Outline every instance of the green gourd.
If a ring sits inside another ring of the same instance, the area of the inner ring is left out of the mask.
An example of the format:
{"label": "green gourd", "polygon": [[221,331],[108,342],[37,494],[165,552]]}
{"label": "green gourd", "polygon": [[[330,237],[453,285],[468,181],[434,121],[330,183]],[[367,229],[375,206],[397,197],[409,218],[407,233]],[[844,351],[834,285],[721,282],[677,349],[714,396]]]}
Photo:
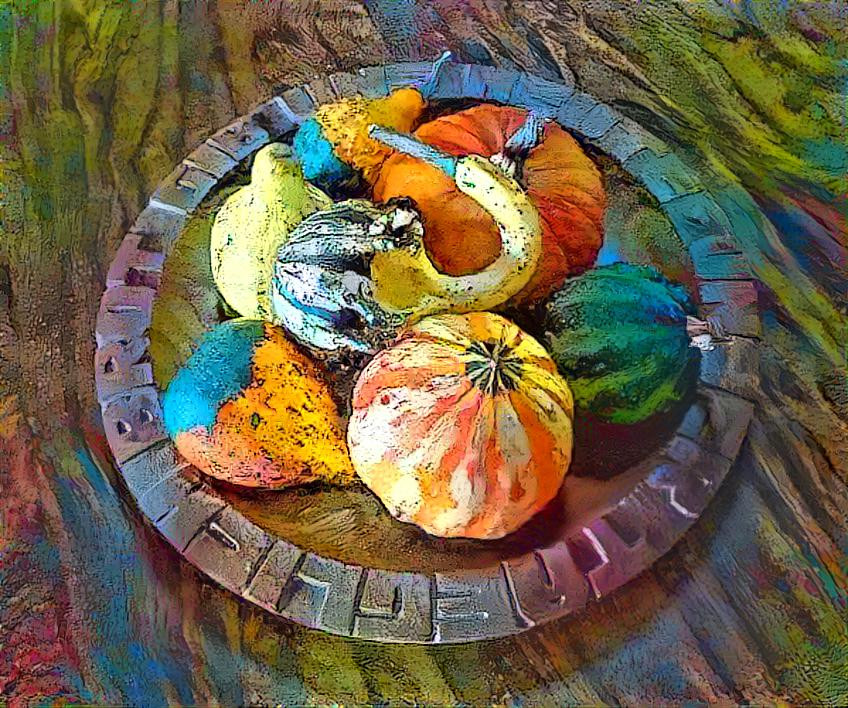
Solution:
{"label": "green gourd", "polygon": [[690,340],[686,325],[694,322],[695,309],[684,288],[669,281],[651,267],[617,263],[596,268],[570,280],[548,301],[545,325],[550,353],[573,391],[576,407],[600,420],[618,424],[634,424],[667,410],[684,397],[693,383],[700,342]]}

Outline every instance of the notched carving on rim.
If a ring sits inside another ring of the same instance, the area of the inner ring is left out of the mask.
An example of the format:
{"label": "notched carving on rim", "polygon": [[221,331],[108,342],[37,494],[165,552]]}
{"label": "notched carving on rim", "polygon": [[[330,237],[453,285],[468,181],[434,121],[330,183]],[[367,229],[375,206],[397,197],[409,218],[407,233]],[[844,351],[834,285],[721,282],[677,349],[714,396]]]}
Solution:
{"label": "notched carving on rim", "polygon": [[149,359],[148,350],[150,342],[146,336],[125,341],[116,341],[108,343],[95,352],[95,383],[100,401],[106,401],[133,388],[153,385],[152,364]]}
{"label": "notched carving on rim", "polygon": [[208,145],[221,150],[235,160],[239,162],[270,141],[269,133],[248,116],[240,118],[214,134],[206,141]]}
{"label": "notched carving on rim", "polygon": [[144,337],[151,322],[155,290],[142,286],[116,286],[106,290],[102,297],[96,325],[96,341],[99,348],[114,342],[122,342],[127,343],[131,340]]}
{"label": "notched carving on rim", "polygon": [[215,580],[224,586],[238,593],[242,592],[257,561],[269,550],[273,540],[266,532],[229,506],[224,506],[218,514],[206,524],[185,549],[186,558],[209,574]]}
{"label": "notched carving on rim", "polygon": [[156,389],[152,386],[141,386],[119,394],[105,401],[101,401],[103,422],[107,440],[119,465],[123,462],[159,441],[167,439],[162,422],[162,414]]}
{"label": "notched carving on rim", "polygon": [[360,580],[354,606],[354,620],[351,632],[352,636],[368,639],[379,639],[402,642],[427,642],[432,635],[430,580],[421,573],[392,571],[377,569],[365,569]]}

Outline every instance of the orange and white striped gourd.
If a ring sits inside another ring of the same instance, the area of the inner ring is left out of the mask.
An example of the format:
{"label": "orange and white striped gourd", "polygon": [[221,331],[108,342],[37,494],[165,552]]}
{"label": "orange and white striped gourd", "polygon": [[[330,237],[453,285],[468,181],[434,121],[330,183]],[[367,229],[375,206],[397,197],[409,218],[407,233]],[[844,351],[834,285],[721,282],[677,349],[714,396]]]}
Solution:
{"label": "orange and white striped gourd", "polygon": [[380,352],[363,371],[355,387],[348,437],[351,460],[359,477],[399,520],[414,523],[434,536],[497,539],[519,528],[556,496],[571,461],[573,404],[571,390],[542,346],[513,323],[494,313],[432,315],[407,328],[394,345]]}

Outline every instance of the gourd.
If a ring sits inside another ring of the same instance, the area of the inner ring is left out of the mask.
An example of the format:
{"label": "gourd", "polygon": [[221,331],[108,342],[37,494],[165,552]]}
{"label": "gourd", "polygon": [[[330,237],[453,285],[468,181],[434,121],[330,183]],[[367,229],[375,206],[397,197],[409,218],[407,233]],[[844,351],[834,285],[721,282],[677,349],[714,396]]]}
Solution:
{"label": "gourd", "polygon": [[373,283],[370,276],[370,264],[376,253],[390,249],[419,248],[423,231],[418,215],[407,200],[392,200],[384,204],[374,204],[366,200],[353,199],[336,203],[306,218],[292,233],[285,245],[281,247],[274,262],[270,291],[272,318],[305,345],[324,350],[372,351],[394,337],[404,318],[383,308],[373,297]]}
{"label": "gourd", "polygon": [[[415,137],[427,144],[456,156],[476,154],[489,158],[516,177],[540,213],[542,225],[542,256],[539,267],[527,286],[512,301],[516,303],[535,302],[548,295],[568,277],[591,267],[602,242],[603,216],[606,198],[600,173],[592,161],[569,134],[554,123],[546,123],[537,146],[533,135],[520,133],[528,115],[523,109],[483,104],[424,123],[414,133]],[[500,237],[493,219],[443,174],[406,155],[394,154],[383,164],[373,188],[374,199],[381,200],[401,196],[412,196],[421,214],[425,229],[425,245],[438,269],[449,274],[458,275],[479,271],[495,260],[500,250]]]}
{"label": "gourd", "polygon": [[261,321],[240,318],[222,323],[206,334],[184,366],[179,369],[164,393],[162,403],[165,427],[181,454],[205,474],[230,483],[252,487],[277,488],[319,480],[344,485],[354,478],[346,447],[343,423],[320,367],[287,339],[279,328]]}
{"label": "gourd", "polygon": [[456,277],[443,274],[432,265],[423,246],[423,227],[409,200],[392,200],[384,204],[373,204],[365,200],[343,201],[308,217],[295,230],[277,255],[271,287],[272,316],[301,342],[320,349],[371,352],[386,342],[404,322],[437,312],[486,310],[503,302],[524,287],[537,265],[541,249],[539,216],[519,185],[482,157],[470,156],[458,159],[422,145],[410,137],[373,126],[373,136],[395,148],[415,151],[456,179],[460,189],[488,210],[499,225],[504,251],[494,263],[477,273]]}
{"label": "gourd", "polygon": [[588,412],[600,420],[620,424],[634,424],[667,410],[685,396],[693,381],[699,346],[708,346],[709,334],[698,334],[695,340],[690,340],[695,310],[683,287],[670,282],[651,267],[617,263],[593,269],[569,281],[548,301],[545,328],[548,333],[548,348],[560,371],[568,380],[573,392],[578,413]]}
{"label": "gourd", "polygon": [[332,199],[305,180],[299,166],[293,159],[290,147],[280,142],[263,147],[257,154],[251,172],[251,182],[230,196],[216,215],[210,238],[210,252],[213,277],[220,293],[230,308],[243,316],[266,320],[270,314],[268,290],[274,256],[293,228],[307,215],[330,204]]}
{"label": "gourd", "polygon": [[531,279],[539,264],[542,252],[541,224],[538,211],[518,182],[483,157],[472,155],[457,158],[432,148],[409,136],[373,126],[370,134],[397,150],[415,156],[418,164],[424,167],[429,163],[452,179],[458,191],[468,196],[497,227],[500,244],[499,254],[496,259],[480,270],[460,276],[453,276],[443,272],[432,262],[426,248],[391,250],[375,255],[371,267],[375,300],[388,310],[402,313],[413,319],[439,312],[465,312],[491,309],[500,305],[523,289]]}
{"label": "gourd", "polygon": [[360,174],[368,184],[373,182],[381,164],[391,153],[391,149],[368,136],[368,125],[377,124],[403,132],[411,131],[426,108],[426,95],[437,79],[439,68],[452,56],[446,51],[434,64],[429,77],[420,88],[412,86],[397,89],[385,97],[375,98],[355,96],[319,106],[314,115],[302,123],[293,139],[293,148],[307,179],[328,190],[338,189],[355,181]]}
{"label": "gourd", "polygon": [[437,536],[496,539],[516,530],[556,496],[571,460],[573,403],[569,387],[542,346],[511,322],[493,313],[431,315],[408,328],[394,345],[380,352],[363,370],[355,386],[347,439],[356,474],[381,500],[393,516]]}

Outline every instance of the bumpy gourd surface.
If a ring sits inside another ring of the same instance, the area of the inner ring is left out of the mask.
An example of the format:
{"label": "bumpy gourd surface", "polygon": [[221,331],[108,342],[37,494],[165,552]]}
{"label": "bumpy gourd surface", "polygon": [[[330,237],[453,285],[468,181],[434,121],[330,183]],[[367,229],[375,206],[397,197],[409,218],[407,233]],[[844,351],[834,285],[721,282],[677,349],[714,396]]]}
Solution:
{"label": "bumpy gourd surface", "polygon": [[236,319],[219,325],[205,336],[195,352],[174,377],[163,396],[163,410],[166,429],[183,456],[205,473],[228,482],[249,486],[274,488],[321,479],[338,483],[350,481],[353,475],[344,439],[343,424],[320,368],[287,339],[279,328],[256,320]]}
{"label": "bumpy gourd surface", "polygon": [[361,172],[363,179],[370,184],[376,179],[380,165],[391,153],[391,149],[368,136],[368,126],[373,123],[403,132],[410,131],[425,108],[425,102],[419,91],[413,88],[400,88],[386,97],[374,99],[356,96],[320,106],[312,117],[303,123],[294,137],[293,147],[306,177],[324,188],[338,188],[355,178],[356,170]]}
{"label": "bumpy gourd surface", "polygon": [[294,338],[313,348],[333,351],[348,350],[368,352],[393,338],[404,319],[386,311],[373,298],[369,264],[375,253],[382,249],[403,249],[420,242],[422,229],[416,214],[408,204],[375,204],[367,200],[351,199],[336,203],[307,217],[292,233],[287,243],[277,254],[270,290],[270,295],[274,321],[283,325]]}
{"label": "bumpy gourd surface", "polygon": [[686,316],[696,312],[684,288],[667,280],[652,268],[619,263],[595,269],[569,281],[548,302],[546,328],[549,333],[549,349],[560,370],[568,380],[574,394],[577,408],[613,423],[633,424],[667,409],[685,395],[693,380],[692,365],[699,353],[691,346],[686,330]]}

